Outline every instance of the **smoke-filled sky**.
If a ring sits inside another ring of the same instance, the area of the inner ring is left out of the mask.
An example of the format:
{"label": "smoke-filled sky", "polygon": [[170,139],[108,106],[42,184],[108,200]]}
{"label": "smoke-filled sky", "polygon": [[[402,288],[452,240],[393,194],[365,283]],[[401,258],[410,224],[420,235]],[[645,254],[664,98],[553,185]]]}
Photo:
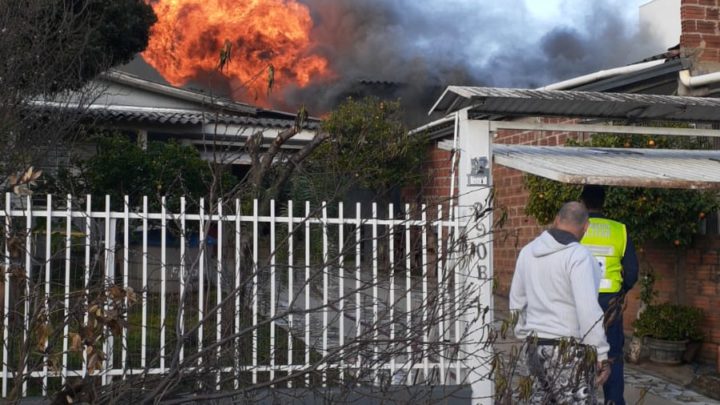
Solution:
{"label": "smoke-filled sky", "polygon": [[[344,77],[391,81],[410,84],[406,97],[419,97],[428,108],[438,92],[429,96],[417,87],[424,85],[474,84],[507,87],[535,87],[605,68],[628,64],[663,51],[653,44],[639,32],[638,11],[640,0],[406,0],[301,0],[309,6],[315,23],[315,34],[329,47],[319,50]],[[311,86],[295,95],[319,97],[329,103],[343,87]]]}
{"label": "smoke-filled sky", "polygon": [[451,84],[466,84],[508,87],[536,87],[601,69],[628,64],[665,51],[639,30],[638,7],[648,0],[298,0],[309,8],[314,25],[311,37],[317,44],[311,52],[324,56],[337,76],[334,81],[315,81],[305,88],[289,87],[274,96],[273,107],[293,110],[293,106],[305,103],[314,111],[327,111],[360,80],[385,81],[402,84],[404,89],[396,94],[421,109],[429,108],[439,89]]}
{"label": "smoke-filled sky", "polygon": [[605,67],[626,64],[662,51],[643,41],[638,41],[638,7],[644,0],[407,0],[301,0],[309,6],[315,21],[317,35],[338,38],[335,49],[325,50],[342,66],[337,70],[374,79],[400,81],[415,69],[444,70],[462,69],[474,79],[498,86],[537,86]]}

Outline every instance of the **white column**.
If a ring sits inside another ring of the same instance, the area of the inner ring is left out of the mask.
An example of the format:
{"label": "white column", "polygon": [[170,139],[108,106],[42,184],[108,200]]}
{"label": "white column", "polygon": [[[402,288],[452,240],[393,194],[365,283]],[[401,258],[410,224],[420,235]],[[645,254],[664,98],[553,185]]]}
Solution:
{"label": "white column", "polygon": [[486,210],[491,203],[490,199],[492,182],[492,140],[488,121],[472,120],[468,119],[468,110],[459,111],[458,156],[458,201],[460,228],[467,238],[468,247],[463,256],[460,272],[465,281],[464,285],[476,300],[466,313],[465,321],[469,322],[463,347],[465,355],[463,361],[467,376],[465,383],[471,384],[473,393],[473,404],[493,404],[494,384],[490,377],[490,366],[493,354],[493,347],[487,343],[493,318],[493,306],[492,287],[493,281],[492,256],[492,211]]}

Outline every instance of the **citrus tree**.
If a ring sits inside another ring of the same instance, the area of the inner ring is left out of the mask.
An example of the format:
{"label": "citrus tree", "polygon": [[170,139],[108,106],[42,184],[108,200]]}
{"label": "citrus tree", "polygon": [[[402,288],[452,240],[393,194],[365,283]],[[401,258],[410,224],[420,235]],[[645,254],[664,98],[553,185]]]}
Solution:
{"label": "citrus tree", "polygon": [[[688,245],[698,230],[699,223],[707,214],[718,208],[718,198],[716,192],[699,190],[642,188],[626,187],[607,187],[604,214],[626,224],[630,235],[636,244],[641,244],[647,241],[658,241],[680,246]],[[583,186],[564,184],[528,174],[525,178],[525,184],[530,194],[526,212],[543,224],[549,223],[565,201],[578,200]],[[575,146],[680,149],[703,149],[708,147],[708,142],[703,138],[634,135],[630,136],[598,134],[586,142],[568,141],[567,146]]]}
{"label": "citrus tree", "polygon": [[330,201],[344,195],[349,189],[360,188],[369,191],[375,199],[384,199],[394,187],[418,184],[422,178],[420,168],[424,161],[427,142],[424,136],[410,134],[402,119],[402,110],[400,101],[384,101],[372,96],[358,100],[349,98],[339,105],[324,121],[322,128],[330,137],[312,153],[304,163],[304,171],[293,180],[293,194],[302,199]]}

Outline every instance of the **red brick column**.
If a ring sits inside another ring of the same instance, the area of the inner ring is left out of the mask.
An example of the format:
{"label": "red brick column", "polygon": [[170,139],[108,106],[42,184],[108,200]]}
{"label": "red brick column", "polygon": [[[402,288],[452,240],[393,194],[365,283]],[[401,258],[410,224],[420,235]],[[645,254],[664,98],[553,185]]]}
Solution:
{"label": "red brick column", "polygon": [[720,17],[720,8],[718,0],[681,0],[681,33],[680,42],[682,55],[690,58],[693,62],[693,75],[701,74],[720,70],[720,28],[718,24]]}

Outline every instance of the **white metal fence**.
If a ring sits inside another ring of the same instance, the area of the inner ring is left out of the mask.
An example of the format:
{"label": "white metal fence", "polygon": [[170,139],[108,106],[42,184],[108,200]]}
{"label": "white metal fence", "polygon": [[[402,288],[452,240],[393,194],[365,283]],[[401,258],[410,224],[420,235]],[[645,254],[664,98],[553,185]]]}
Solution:
{"label": "white metal fence", "polygon": [[121,210],[113,210],[109,196],[96,205],[92,198],[55,200],[49,195],[40,203],[7,195],[0,216],[4,223],[2,397],[14,390],[25,395],[47,395],[73,379],[90,375],[103,385],[119,380],[162,375],[181,369],[183,375],[196,375],[197,383],[230,389],[271,381],[275,387],[325,386],[350,381],[359,384],[462,384],[468,376],[465,339],[469,332],[466,310],[477,307],[475,291],[464,288],[464,256],[483,256],[479,248],[470,254],[456,215],[448,215],[448,207],[370,206],[319,205],[286,203],[260,207],[257,201],[177,202],[177,207],[163,200],[153,212],[148,197],[139,202],[124,201]]}

